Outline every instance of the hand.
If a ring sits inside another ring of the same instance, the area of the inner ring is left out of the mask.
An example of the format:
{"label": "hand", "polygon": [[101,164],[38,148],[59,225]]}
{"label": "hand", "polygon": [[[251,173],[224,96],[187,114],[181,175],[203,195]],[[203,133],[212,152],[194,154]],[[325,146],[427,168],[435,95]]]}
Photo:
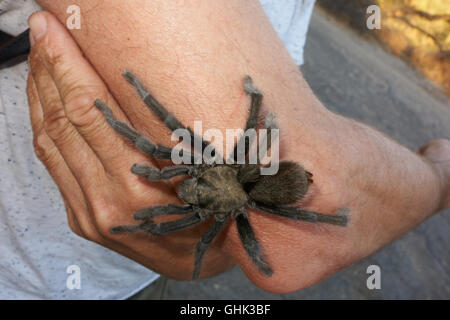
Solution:
{"label": "hand", "polygon": [[[66,206],[69,227],[79,236],[98,243],[122,254],[142,264],[155,271],[173,278],[191,278],[193,265],[191,253],[201,235],[205,232],[205,225],[175,234],[169,237],[154,237],[144,234],[116,236],[109,232],[110,227],[127,224],[136,224],[132,217],[135,210],[160,204],[181,203],[170,184],[146,182],[129,171],[134,163],[147,163],[157,167],[157,163],[145,156],[120,136],[105,122],[103,114],[94,105],[94,100],[100,99],[108,104],[117,118],[129,123],[126,115],[117,104],[100,78],[86,60],[68,33],[56,19],[47,14],[51,28],[44,43],[33,45],[29,58],[30,71],[27,92],[29,100],[31,120],[34,136],[34,147],[37,155],[47,168],[60,190]],[[210,276],[230,268],[233,264],[225,254],[217,249],[221,239],[211,247],[204,262],[203,276]]]}

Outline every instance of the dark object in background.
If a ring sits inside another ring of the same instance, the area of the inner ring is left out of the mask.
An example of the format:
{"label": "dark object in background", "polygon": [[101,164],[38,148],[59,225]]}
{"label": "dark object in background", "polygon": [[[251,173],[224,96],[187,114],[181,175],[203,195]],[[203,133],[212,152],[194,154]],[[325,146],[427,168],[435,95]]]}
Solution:
{"label": "dark object in background", "polygon": [[0,47],[4,46],[2,45],[4,44],[12,39],[13,37],[10,35],[1,31],[0,32]]}
{"label": "dark object in background", "polygon": [[3,32],[0,32],[0,66],[18,57],[28,54],[30,49],[29,36],[29,29],[28,29],[16,37],[11,36]]}

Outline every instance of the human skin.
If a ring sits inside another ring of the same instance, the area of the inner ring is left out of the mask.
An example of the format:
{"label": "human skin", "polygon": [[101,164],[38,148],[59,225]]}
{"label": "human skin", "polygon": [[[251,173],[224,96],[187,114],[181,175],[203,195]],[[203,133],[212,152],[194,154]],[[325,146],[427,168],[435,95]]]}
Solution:
{"label": "human skin", "polygon": [[[34,43],[30,57],[31,73],[28,90],[37,154],[48,168],[65,199],[70,227],[78,234],[118,252],[158,272],[177,279],[190,279],[193,267],[193,248],[206,229],[206,225],[162,237],[133,234],[111,235],[109,227],[135,223],[131,216],[135,210],[159,204],[179,203],[172,185],[145,182],[129,172],[132,163],[145,162],[161,167],[168,164],[148,159],[124,141],[104,121],[103,116],[92,103],[98,97],[111,106],[116,117],[127,121],[155,143],[173,145],[169,131],[143,104],[134,90],[120,75],[126,68],[137,74],[159,101],[185,124],[192,127],[194,120],[202,120],[204,129],[243,128],[247,117],[249,102],[242,88],[244,75],[251,75],[257,87],[264,93],[263,110],[275,113],[280,127],[280,159],[299,162],[314,175],[314,182],[301,206],[309,210],[331,214],[342,208],[350,208],[350,223],[346,228],[297,222],[256,211],[249,211],[249,218],[266,259],[275,272],[271,278],[261,274],[253,264],[240,243],[235,224],[231,223],[207,252],[203,265],[202,277],[212,276],[238,264],[253,283],[264,289],[275,292],[290,292],[313,284],[377,250],[400,236],[434,213],[449,206],[448,140],[432,142],[420,150],[428,159],[421,157],[370,127],[329,112],[315,97],[274,31],[257,1],[218,0],[214,1],[192,1],[180,5],[173,1],[135,1],[109,3],[102,1],[78,1],[82,14],[82,30],[72,30],[71,34],[84,54],[85,59],[67,32],[49,13],[37,13],[30,21],[32,32],[36,31],[37,16],[45,18],[48,30]],[[37,1],[61,21],[67,18],[66,9],[73,1]],[[107,87],[114,97],[108,95]]]}

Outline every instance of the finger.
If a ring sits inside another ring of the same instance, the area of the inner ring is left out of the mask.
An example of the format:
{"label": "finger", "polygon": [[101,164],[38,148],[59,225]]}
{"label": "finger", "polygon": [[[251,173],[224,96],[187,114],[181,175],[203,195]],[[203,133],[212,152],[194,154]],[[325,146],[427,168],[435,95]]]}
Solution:
{"label": "finger", "polygon": [[28,99],[29,107],[30,120],[32,128],[33,136],[35,139],[43,130],[43,111],[39,103],[39,98],[37,92],[37,90],[32,77],[31,72],[30,72],[27,79],[27,95]]}
{"label": "finger", "polygon": [[[64,165],[63,160],[56,147],[49,137],[45,137],[46,133],[43,127],[43,112],[39,100],[36,87],[30,72],[27,81],[27,94],[29,105],[30,120],[33,133],[33,144],[36,155],[47,168],[57,168],[57,170],[49,170],[49,172],[60,189],[61,193],[64,193],[60,185],[56,180],[63,178],[63,181],[70,181],[70,178],[74,178],[70,171],[66,172],[61,170]],[[79,226],[72,212],[67,211],[69,225],[73,231],[75,228],[79,233]],[[58,166],[52,165],[55,161],[52,159],[58,158]],[[66,209],[69,205],[68,200],[64,199]]]}
{"label": "finger", "polygon": [[131,152],[140,155],[128,142],[114,132],[104,119],[104,115],[94,106],[94,100],[99,99],[105,102],[111,109],[115,118],[127,122],[125,115],[109,93],[107,88],[103,81],[84,57],[69,33],[60,23],[57,19],[47,12],[39,12],[30,17],[31,34],[35,29],[36,25],[46,25],[46,32],[38,39],[33,47],[39,55],[45,67],[56,85],[63,104],[67,118],[73,124],[101,161],[106,170],[110,173],[116,172],[117,167],[127,167],[127,175],[130,164],[129,158],[122,156]]}
{"label": "finger", "polygon": [[99,242],[101,239],[100,234],[94,226],[93,220],[89,213],[85,198],[81,188],[50,137],[45,132],[43,123],[44,117],[42,107],[40,103],[36,86],[30,73],[28,78],[27,87],[27,93],[30,111],[30,118],[34,137],[33,142],[36,154],[46,167],[61,192],[66,207],[69,226],[73,232],[83,237]]}
{"label": "finger", "polygon": [[70,206],[68,200],[66,200],[63,196],[64,205],[66,209],[68,224],[72,232],[81,237],[86,238],[86,237],[82,231],[80,226],[73,211]]}
{"label": "finger", "polygon": [[39,100],[42,107],[44,119],[43,127],[48,135],[53,141],[73,174],[83,189],[91,187],[95,188],[101,186],[106,180],[106,176],[102,164],[96,155],[67,118],[55,84],[34,50],[32,49],[30,55],[30,70],[37,89]]}

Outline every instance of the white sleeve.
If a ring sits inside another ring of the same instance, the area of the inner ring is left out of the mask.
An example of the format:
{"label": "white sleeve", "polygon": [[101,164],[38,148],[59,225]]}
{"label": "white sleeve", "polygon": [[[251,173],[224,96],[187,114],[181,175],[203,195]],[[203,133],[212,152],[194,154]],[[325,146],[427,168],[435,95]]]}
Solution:
{"label": "white sleeve", "polygon": [[[303,64],[303,48],[306,40],[306,36],[315,1],[316,0],[260,0],[261,3],[272,24],[287,48],[295,62],[299,65]],[[21,1],[13,0],[0,0],[0,30],[15,36],[19,34],[27,29],[27,19],[33,12],[39,10],[40,6],[33,0],[25,0]]]}
{"label": "white sleeve", "polygon": [[0,30],[11,35],[16,36],[28,29],[27,18],[34,12],[41,9],[39,5],[33,0],[0,0]]}
{"label": "white sleeve", "polygon": [[316,0],[260,0],[261,3],[270,21],[287,48],[295,62],[299,65],[303,64],[303,51],[306,39],[306,36],[314,6]]}
{"label": "white sleeve", "polygon": [[[272,24],[287,48],[295,62],[299,65],[303,64],[303,50],[306,39],[307,32],[315,1],[316,0],[260,0],[261,3]],[[33,0],[25,0],[21,1],[13,0],[0,0],[0,30],[15,36],[19,34],[27,29],[27,19],[33,12],[40,9],[39,5]]]}

